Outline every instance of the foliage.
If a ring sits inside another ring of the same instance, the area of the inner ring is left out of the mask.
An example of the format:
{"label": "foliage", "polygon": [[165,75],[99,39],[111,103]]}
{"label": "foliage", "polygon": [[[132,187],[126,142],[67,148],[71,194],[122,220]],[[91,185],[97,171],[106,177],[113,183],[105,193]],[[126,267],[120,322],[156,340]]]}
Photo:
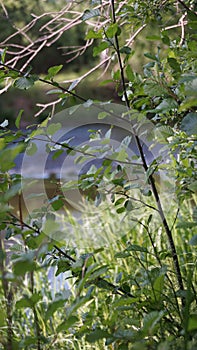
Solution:
{"label": "foliage", "polygon": [[[0,227],[2,231],[0,251],[1,278],[0,283],[0,302],[3,310],[0,316],[0,344],[3,349],[134,349],[195,349],[197,345],[196,247],[197,199],[196,145],[197,113],[196,81],[197,83],[195,32],[197,17],[195,3],[191,1],[166,2],[156,1],[131,1],[90,2],[88,9],[84,9],[76,26],[82,23],[85,28],[87,45],[92,45],[92,57],[99,57],[105,51],[107,56],[102,63],[111,75],[103,84],[114,84],[121,99],[120,110],[110,101],[104,102],[85,98],[76,94],[76,87],[88,74],[66,85],[58,81],[57,76],[62,67],[59,63],[49,68],[45,77],[38,76],[29,68],[12,65],[8,51],[2,49],[0,79],[1,84],[31,91],[32,86],[38,83],[51,87],[50,93],[59,97],[51,104],[52,110],[49,116],[37,126],[28,126],[25,131],[21,128],[22,110],[17,116],[14,130],[10,129],[7,119],[1,121],[0,138]],[[84,169],[77,179],[63,184],[57,179],[51,179],[51,185],[55,183],[55,191],[44,200],[43,193],[34,193],[35,178],[28,181],[14,169],[16,160],[21,157],[34,157],[39,151],[36,141],[44,141],[47,152],[54,160],[64,155],[74,157],[77,164],[84,164]],[[65,126],[54,112],[57,103],[63,104],[69,100],[70,105],[69,114],[74,119],[75,113],[83,111],[96,111],[97,121],[102,120],[108,127],[91,129],[86,144],[74,142],[72,132],[66,139],[54,138]],[[143,52],[146,59],[142,74],[132,69],[133,43],[144,29],[154,25],[158,32],[147,36],[147,40],[154,44],[149,52]],[[82,194],[84,206],[80,218],[73,216],[65,206],[67,195],[74,190]],[[114,146],[113,128],[118,125],[118,133],[125,124],[126,134],[119,142],[119,147]],[[155,144],[161,146],[158,154],[150,160],[143,140],[148,140],[153,148]],[[36,209],[21,208],[26,197],[41,199]],[[130,153],[134,140],[136,154]],[[14,63],[20,63],[20,53]],[[41,113],[49,106],[41,107]],[[82,10],[80,3],[77,14]],[[95,63],[95,69],[101,67]],[[16,197],[18,204],[15,209]]]}

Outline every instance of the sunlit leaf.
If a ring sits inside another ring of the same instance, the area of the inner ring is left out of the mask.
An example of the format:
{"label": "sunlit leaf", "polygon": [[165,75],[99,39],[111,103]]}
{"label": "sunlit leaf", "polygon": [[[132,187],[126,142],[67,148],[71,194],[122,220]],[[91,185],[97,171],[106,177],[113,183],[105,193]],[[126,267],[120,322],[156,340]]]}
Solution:
{"label": "sunlit leaf", "polygon": [[55,77],[54,76],[58,74],[59,72],[63,67],[62,63],[61,65],[54,66],[49,68],[48,71],[48,73],[45,77],[46,80],[51,80]]}

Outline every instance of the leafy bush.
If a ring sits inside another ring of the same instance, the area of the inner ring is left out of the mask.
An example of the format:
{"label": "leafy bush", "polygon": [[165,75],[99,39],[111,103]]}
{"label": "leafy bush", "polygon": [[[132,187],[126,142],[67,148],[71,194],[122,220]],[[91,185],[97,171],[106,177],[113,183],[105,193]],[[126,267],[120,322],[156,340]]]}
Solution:
{"label": "leafy bush", "polygon": [[[197,345],[196,276],[196,260],[195,253],[197,241],[195,231],[197,221],[196,128],[196,57],[195,32],[197,17],[194,1],[172,3],[156,1],[150,2],[138,1],[117,2],[111,1],[103,4],[93,1],[89,8],[74,12],[67,10],[68,20],[72,16],[87,28],[86,36],[87,46],[93,44],[93,58],[106,53],[105,59],[82,77],[66,85],[56,80],[63,65],[49,67],[46,77],[39,77],[24,65],[17,69],[3,49],[2,54],[0,80],[8,87],[13,85],[19,89],[29,89],[38,82],[52,87],[50,93],[59,96],[53,103],[41,106],[41,113],[52,107],[50,115],[37,126],[28,126],[24,132],[21,127],[22,110],[15,121],[15,130],[9,129],[8,120],[2,120],[0,144],[1,199],[0,226],[2,231],[0,260],[1,268],[0,300],[3,312],[0,316],[0,343],[3,349],[141,349],[195,349]],[[111,74],[103,84],[115,84],[122,101],[120,105],[85,98],[76,94],[76,86],[89,74],[101,66]],[[132,43],[145,27],[151,28],[153,22],[158,33],[146,39],[156,44],[150,52],[143,53],[147,60],[141,74],[132,70]],[[48,163],[59,159],[61,169],[55,178],[51,176],[46,189],[44,178]],[[64,172],[64,163],[70,164],[72,157],[81,170],[70,174],[70,182]],[[25,178],[26,164],[40,165],[39,179],[34,179],[32,170],[30,178]],[[58,114],[54,113],[56,104],[69,101],[71,107]],[[16,172],[15,163],[22,159],[21,175]],[[67,210],[68,202],[74,209],[74,216]],[[37,200],[35,208],[32,199]],[[53,23],[59,18],[57,13]]]}

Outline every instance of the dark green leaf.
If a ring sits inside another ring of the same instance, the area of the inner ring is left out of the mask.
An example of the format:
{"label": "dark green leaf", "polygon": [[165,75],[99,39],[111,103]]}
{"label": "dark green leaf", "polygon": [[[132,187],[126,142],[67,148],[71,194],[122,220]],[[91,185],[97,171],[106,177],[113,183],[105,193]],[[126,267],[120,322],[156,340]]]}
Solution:
{"label": "dark green leaf", "polygon": [[38,77],[34,76],[24,77],[26,76],[22,77],[16,80],[14,85],[18,88],[24,90],[24,89],[28,89],[32,87],[34,84],[37,79],[38,81]]}
{"label": "dark green leaf", "polygon": [[195,235],[190,239],[189,244],[193,246],[196,246],[197,244],[197,234]]}
{"label": "dark green leaf", "polygon": [[100,15],[100,13],[99,9],[90,9],[92,10],[86,9],[88,10],[85,10],[82,16],[82,20],[85,21],[92,18]]}
{"label": "dark green leaf", "polygon": [[100,329],[96,329],[96,330],[86,336],[86,340],[90,343],[94,343],[101,339],[106,338],[110,336],[108,332],[104,330]]}
{"label": "dark green leaf", "polygon": [[56,332],[57,330],[57,333],[68,330],[70,328],[77,322],[78,322],[78,318],[75,316],[70,316],[69,318],[58,326]]}

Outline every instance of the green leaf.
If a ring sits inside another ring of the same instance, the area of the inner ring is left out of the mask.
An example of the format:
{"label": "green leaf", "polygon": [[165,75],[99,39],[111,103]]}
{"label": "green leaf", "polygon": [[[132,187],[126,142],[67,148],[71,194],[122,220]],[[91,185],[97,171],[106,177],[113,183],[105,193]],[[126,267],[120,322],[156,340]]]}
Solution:
{"label": "green leaf", "polygon": [[83,103],[83,106],[86,108],[90,107],[94,102],[92,99],[88,99],[87,101]]}
{"label": "green leaf", "polygon": [[131,211],[133,208],[133,204],[131,200],[126,200],[126,203],[125,201],[124,205],[127,211]]}
{"label": "green leaf", "polygon": [[109,43],[106,41],[102,41],[99,45],[99,46],[93,48],[93,57],[95,57],[101,53],[103,51],[109,47]]}
{"label": "green leaf", "polygon": [[134,80],[134,74],[130,65],[127,65],[125,70],[126,72],[127,79],[131,82]]}
{"label": "green leaf", "polygon": [[117,23],[114,23],[110,25],[107,29],[105,33],[106,33],[107,38],[113,38],[117,33],[119,28]]}
{"label": "green leaf", "polygon": [[47,95],[54,94],[61,94],[62,93],[62,89],[52,89],[46,92]]}
{"label": "green leaf", "polygon": [[31,303],[29,299],[30,298],[22,298],[16,302],[16,308],[18,309],[22,308],[26,308],[31,307]]}
{"label": "green leaf", "polygon": [[181,221],[178,223],[177,223],[176,227],[179,228],[185,229],[186,228],[192,228],[196,226],[196,222]]}
{"label": "green leaf", "polygon": [[189,316],[188,325],[187,331],[190,332],[196,330],[197,330],[197,314],[192,314]]}
{"label": "green leaf", "polygon": [[129,251],[125,250],[126,251],[119,252],[114,255],[115,258],[124,258],[132,256],[131,255]]}
{"label": "green leaf", "polygon": [[70,316],[67,320],[63,322],[58,326],[56,330],[57,332],[57,333],[68,330],[70,328],[77,322],[78,322],[78,318],[75,316]]}
{"label": "green leaf", "polygon": [[173,71],[177,72],[181,72],[180,65],[175,58],[168,57],[170,58],[167,59],[170,66],[173,70]]}
{"label": "green leaf", "polygon": [[165,274],[160,274],[162,275],[158,276],[154,282],[153,286],[153,290],[154,290],[153,294],[154,300],[155,298],[157,302],[158,301],[161,299],[164,286],[165,276]]}
{"label": "green leaf", "polygon": [[157,56],[150,53],[145,53],[144,56],[155,61],[159,61],[158,60]]}
{"label": "green leaf", "polygon": [[151,36],[146,36],[146,39],[152,41],[156,41],[157,39],[157,41],[161,39],[160,36],[156,35],[149,35]]}
{"label": "green leaf", "polygon": [[133,244],[134,245],[129,245],[127,248],[128,251],[137,251],[144,252],[148,253],[148,252],[147,248],[137,245]]}
{"label": "green leaf", "polygon": [[195,235],[190,239],[189,244],[193,246],[196,246],[197,244],[197,234]]}
{"label": "green leaf", "polygon": [[121,208],[116,209],[116,211],[119,215],[120,214],[126,211],[126,208],[125,207],[121,207]]}
{"label": "green leaf", "polygon": [[14,274],[18,276],[24,276],[27,272],[31,272],[36,270],[36,265],[35,261],[31,261],[27,259],[25,260],[20,260],[14,263],[13,268]]}
{"label": "green leaf", "polygon": [[144,335],[153,335],[155,333],[156,329],[157,326],[159,322],[164,315],[164,311],[153,311],[146,315],[145,316],[143,322],[143,326],[142,330]]}
{"label": "green leaf", "polygon": [[197,191],[197,181],[193,181],[191,184],[190,183],[188,187],[189,189],[190,190],[194,192]]}
{"label": "green leaf", "polygon": [[36,144],[34,142],[30,142],[28,145],[28,147],[26,149],[26,153],[28,156],[32,156],[36,153],[38,149]]}
{"label": "green leaf", "polygon": [[165,99],[157,106],[155,110],[156,112],[165,113],[175,110],[178,106],[177,102],[174,99],[168,98],[166,99]]}
{"label": "green leaf", "polygon": [[6,192],[4,198],[4,200],[8,201],[15,196],[17,196],[15,195],[21,191],[22,185],[21,181],[20,181],[18,182],[17,182],[10,186],[8,190]]}
{"label": "green leaf", "polygon": [[6,46],[6,48],[0,51],[1,61],[3,63],[5,63],[5,60],[6,52],[8,48]]}
{"label": "green leaf", "polygon": [[99,16],[100,16],[100,12],[99,9],[90,9],[92,10],[86,9],[88,10],[85,10],[82,16],[82,21],[85,21],[94,17]]}
{"label": "green leaf", "polygon": [[193,210],[192,217],[195,222],[197,222],[197,206],[193,208]]}
{"label": "green leaf", "polygon": [[54,210],[57,211],[63,207],[64,205],[64,201],[60,199],[53,201],[53,203],[51,204]]}
{"label": "green leaf", "polygon": [[46,80],[52,80],[57,73],[59,73],[59,72],[63,67],[62,63],[61,65],[54,66],[49,68],[48,71],[48,73],[45,77]]}
{"label": "green leaf", "polygon": [[[57,299],[59,300],[55,300],[51,303],[50,303],[46,312],[45,319],[46,317],[46,320],[50,318],[58,309],[63,307],[66,301],[65,299]],[[69,294],[68,297],[70,294],[69,292]]]}
{"label": "green leaf", "polygon": [[111,335],[106,331],[101,329],[97,329],[95,330],[86,336],[86,340],[90,343],[94,343],[100,340],[101,339],[109,337]]}
{"label": "green leaf", "polygon": [[90,278],[91,280],[95,279],[101,275],[107,272],[107,271],[109,267],[106,265],[104,266],[102,266],[97,269],[94,271],[93,272],[90,276]]}
{"label": "green leaf", "polygon": [[24,149],[24,144],[20,144],[15,147],[6,149],[4,150],[3,148],[0,152],[0,160],[1,158],[0,167],[0,171],[3,173],[9,170],[15,166],[14,160],[18,154],[22,152]]}
{"label": "green leaf", "polygon": [[162,86],[155,82],[147,81],[145,85],[144,86],[144,91],[146,95],[147,93],[147,95],[152,97],[159,96],[159,97],[167,94],[167,93],[166,89]]}
{"label": "green leaf", "polygon": [[181,103],[179,108],[178,111],[179,113],[185,110],[189,110],[192,106],[193,107],[197,106],[197,98],[193,97],[189,97],[187,98]]}
{"label": "green leaf", "polygon": [[181,130],[185,131],[188,135],[196,135],[197,133],[197,113],[188,113],[183,119],[181,123]]}
{"label": "green leaf", "polygon": [[87,34],[85,38],[86,40],[91,39],[102,39],[102,35],[103,37],[102,33],[103,33],[102,29],[98,30],[99,31],[95,31],[91,29],[90,29]]}
{"label": "green leaf", "polygon": [[106,118],[109,114],[108,112],[102,111],[104,112],[100,112],[98,115],[98,119],[102,119]]}
{"label": "green leaf", "polygon": [[130,47],[129,46],[125,46],[120,49],[120,53],[130,55],[132,51]]}
{"label": "green leaf", "polygon": [[34,75],[27,77],[24,76],[20,78],[15,81],[14,86],[20,89],[25,90],[30,88],[34,85],[35,81],[39,79],[37,76],[32,76]]}
{"label": "green leaf", "polygon": [[[68,89],[68,91],[72,91],[78,84],[80,80],[78,79],[77,79],[73,81],[70,85]],[[72,107],[79,107],[79,105],[75,105]]]}
{"label": "green leaf", "polygon": [[15,126],[17,127],[18,130],[20,127],[20,122],[22,115],[24,111],[25,110],[21,109],[20,112],[19,112],[15,122]]}
{"label": "green leaf", "polygon": [[53,135],[62,128],[62,127],[61,123],[50,123],[52,124],[48,124],[50,125],[48,126],[46,131],[48,135],[52,136]]}

